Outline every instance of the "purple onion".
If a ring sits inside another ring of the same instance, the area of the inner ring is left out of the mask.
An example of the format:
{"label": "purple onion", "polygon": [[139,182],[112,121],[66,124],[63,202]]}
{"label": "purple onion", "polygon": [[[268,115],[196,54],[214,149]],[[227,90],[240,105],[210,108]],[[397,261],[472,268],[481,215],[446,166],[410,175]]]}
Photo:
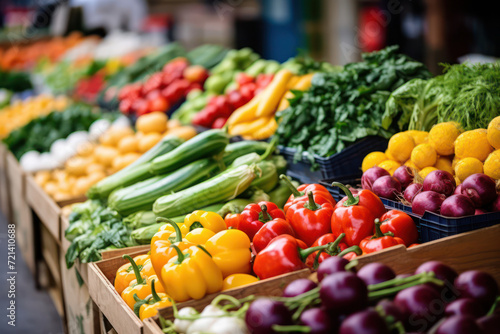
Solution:
{"label": "purple onion", "polygon": [[294,297],[309,291],[317,287],[316,283],[315,283],[309,279],[305,278],[303,279],[298,279],[293,281],[287,285],[283,292],[283,297]]}
{"label": "purple onion", "polygon": [[412,183],[406,188],[404,192],[404,197],[407,202],[412,203],[416,195],[420,193],[421,192],[423,187],[422,184],[414,183]]}
{"label": "purple onion", "polygon": [[400,183],[402,188],[404,189],[413,182],[414,177],[414,173],[412,169],[409,167],[404,165],[399,167],[398,167],[393,174],[393,177],[397,179]]}
{"label": "purple onion", "polygon": [[380,283],[394,278],[396,276],[393,270],[388,266],[378,262],[370,263],[364,266],[358,271],[357,275],[368,285]]}
{"label": "purple onion", "polygon": [[361,178],[361,184],[363,189],[365,189],[372,190],[372,186],[375,181],[379,178],[383,176],[390,176],[390,173],[384,169],[380,167],[376,166],[374,166],[364,172]]}
{"label": "purple onion", "polygon": [[416,270],[414,274],[419,274],[423,272],[433,272],[435,275],[435,277],[441,280],[446,281],[452,284],[455,280],[458,275],[454,269],[447,265],[439,261],[427,261],[419,266]]}
{"label": "purple onion", "polygon": [[383,299],[377,303],[377,307],[375,308],[381,308],[387,316],[391,316],[394,318],[395,322],[400,321],[404,323],[405,320],[401,311],[396,305],[394,302],[387,299]]}
{"label": "purple onion", "polygon": [[397,195],[401,193],[401,185],[399,181],[395,177],[389,176],[382,176],[375,181],[372,186],[372,190],[377,196],[382,197],[393,200],[397,199]]}
{"label": "purple onion", "polygon": [[473,299],[469,298],[463,298],[454,301],[447,305],[445,311],[445,315],[448,317],[456,315],[463,315],[472,317],[478,319],[486,313],[483,306],[477,301]]}
{"label": "purple onion", "polygon": [[491,209],[492,212],[496,212],[500,211],[500,194],[498,195],[497,195],[496,199],[493,201]]}
{"label": "purple onion", "polygon": [[363,311],[358,312],[351,315],[344,320],[341,325],[338,334],[385,334],[390,332],[385,321],[376,311],[368,309]]}
{"label": "purple onion", "polygon": [[457,315],[446,319],[442,324],[441,323],[435,333],[438,334],[463,334],[480,333],[481,331],[475,321],[473,317]]}
{"label": "purple onion", "polygon": [[301,324],[310,328],[310,334],[326,334],[331,333],[339,326],[336,322],[336,318],[330,316],[324,309],[320,308],[312,308],[305,311],[301,314],[300,319]]}
{"label": "purple onion", "polygon": [[333,256],[327,258],[319,264],[317,272],[317,278],[320,283],[326,276],[339,272],[346,272],[345,267],[350,261],[342,257]]}
{"label": "purple onion", "polygon": [[448,172],[441,170],[436,170],[429,173],[425,178],[423,182],[423,191],[433,191],[445,195],[446,197],[451,195],[455,190],[456,186],[456,182],[453,176]]}
{"label": "purple onion", "polygon": [[471,298],[476,300],[483,304],[486,307],[490,307],[498,294],[498,286],[494,278],[490,274],[476,270],[471,270],[462,273],[456,278],[454,284],[459,293],[459,298]]}
{"label": "purple onion", "polygon": [[498,331],[500,327],[500,314],[491,314],[493,315],[488,315],[481,318],[476,321],[479,327],[482,331],[481,333],[484,334],[498,334]]}
{"label": "purple onion", "polygon": [[462,184],[458,185],[455,189],[454,194],[461,194],[462,186]]}
{"label": "purple onion", "polygon": [[337,272],[324,278],[320,286],[320,296],[323,306],[333,313],[338,315],[343,314],[349,314],[364,309],[368,303],[368,294],[367,287],[361,278],[350,272]]}
{"label": "purple onion", "polygon": [[478,208],[476,208],[475,211],[474,215],[479,215],[488,213],[489,212],[484,209]]}
{"label": "purple onion", "polygon": [[444,200],[441,206],[440,212],[442,216],[449,217],[461,217],[470,216],[475,214],[475,209],[474,205],[471,200],[467,197],[463,195],[452,195]]}
{"label": "purple onion", "polygon": [[440,208],[442,204],[446,197],[445,195],[432,191],[423,191],[415,196],[412,205],[412,212],[421,216],[427,211],[435,213],[440,213]]}
{"label": "purple onion", "polygon": [[485,174],[477,173],[470,176],[466,178],[462,184],[462,195],[469,197],[477,208],[481,208],[486,206],[492,203],[497,197],[495,181],[491,178]]}
{"label": "purple onion", "polygon": [[292,317],[287,307],[281,302],[275,301],[269,298],[260,298],[252,302],[245,315],[245,321],[247,326],[251,333],[272,334],[276,332],[272,328],[273,325],[292,325]]}

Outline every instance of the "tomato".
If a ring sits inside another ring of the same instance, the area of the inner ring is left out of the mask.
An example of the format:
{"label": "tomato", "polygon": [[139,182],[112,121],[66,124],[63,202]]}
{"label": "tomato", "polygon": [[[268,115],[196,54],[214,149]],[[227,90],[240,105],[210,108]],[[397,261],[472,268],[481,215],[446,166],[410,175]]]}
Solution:
{"label": "tomato", "polygon": [[240,88],[240,91],[245,101],[250,101],[255,95],[255,89],[256,91],[255,84],[253,85],[255,86],[249,86],[248,84]]}
{"label": "tomato", "polygon": [[195,82],[193,83],[191,83],[189,87],[186,90],[185,94],[187,95],[190,91],[195,90],[203,90],[203,86],[199,83]]}
{"label": "tomato", "polygon": [[213,122],[212,127],[214,129],[218,129],[222,128],[225,124],[227,120],[227,118],[223,117],[219,117]]}
{"label": "tomato", "polygon": [[152,101],[153,100],[158,99],[156,98],[161,97],[161,91],[160,89],[156,89],[150,92],[145,96],[146,100]]}
{"label": "tomato", "polygon": [[140,97],[141,93],[141,88],[142,88],[140,84],[128,84],[130,85],[126,85],[119,91],[118,98],[121,100],[128,98],[129,99],[136,99]]}
{"label": "tomato", "polygon": [[227,93],[227,95],[229,104],[235,109],[239,108],[247,102],[241,93],[242,92],[240,92],[236,90],[233,90]]}
{"label": "tomato", "polygon": [[163,75],[162,73],[154,73],[154,74],[150,76],[143,86],[142,89],[142,93],[145,95],[154,90],[163,88],[162,87],[162,83]]}
{"label": "tomato", "polygon": [[259,74],[256,79],[255,84],[256,82],[257,87],[265,88],[272,80],[274,76],[273,74]]}
{"label": "tomato", "polygon": [[157,98],[150,101],[149,104],[149,109],[152,111],[159,111],[164,112],[162,111],[167,111],[169,107],[168,101],[163,97],[162,96],[158,96]]}
{"label": "tomato", "polygon": [[136,115],[141,116],[139,115],[145,114],[149,112],[149,103],[147,100],[140,98],[134,101],[132,106],[134,111],[135,111]]}
{"label": "tomato", "polygon": [[126,114],[130,114],[133,110],[132,105],[133,107],[133,100],[131,99],[124,99],[120,102],[119,107],[119,109],[122,113]]}
{"label": "tomato", "polygon": [[229,117],[233,110],[232,106],[229,104],[228,100],[225,95],[221,95],[216,97],[213,105],[217,108],[218,113],[218,116],[225,117]]}
{"label": "tomato", "polygon": [[239,73],[236,78],[236,81],[239,87],[241,87],[245,85],[246,84],[255,82],[254,81],[254,79],[250,76],[248,74],[241,72],[243,73]]}

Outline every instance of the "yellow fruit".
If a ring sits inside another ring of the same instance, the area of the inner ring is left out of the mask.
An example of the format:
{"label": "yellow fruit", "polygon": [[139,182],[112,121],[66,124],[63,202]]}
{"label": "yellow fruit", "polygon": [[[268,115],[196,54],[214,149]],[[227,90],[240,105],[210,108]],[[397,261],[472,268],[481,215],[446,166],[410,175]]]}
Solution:
{"label": "yellow fruit", "polygon": [[174,128],[168,130],[166,135],[174,135],[185,140],[191,139],[193,137],[197,135],[197,133],[195,129],[191,126],[182,126]]}
{"label": "yellow fruit", "polygon": [[425,179],[426,176],[431,172],[437,170],[435,167],[426,167],[424,168],[420,171],[418,172],[419,176],[423,179]]}
{"label": "yellow fruit", "polygon": [[116,127],[112,127],[107,131],[100,137],[100,141],[103,145],[112,146],[114,147],[118,145],[119,141],[123,138],[129,136],[134,135],[134,132],[132,128],[128,127],[118,127],[114,126]]}
{"label": "yellow fruit", "polygon": [[380,167],[384,169],[390,173],[390,175],[393,175],[394,171],[402,165],[399,162],[391,160],[387,160],[378,164],[378,167]]}
{"label": "yellow fruit", "polygon": [[456,139],[455,144],[455,155],[460,159],[468,157],[472,157],[477,159],[483,162],[493,150],[487,138],[487,129],[474,129],[476,130],[467,131],[463,133]]}
{"label": "yellow fruit", "polygon": [[88,177],[89,183],[94,184],[103,179],[107,176],[106,175],[104,171],[95,171],[91,173],[89,173]]}
{"label": "yellow fruit", "polygon": [[93,184],[89,178],[87,177],[81,177],[77,179],[74,186],[75,190],[74,188],[75,193],[79,194],[80,195],[84,195],[87,191]]}
{"label": "yellow fruit", "polygon": [[493,146],[496,150],[500,149],[500,116],[498,116],[492,120],[489,124],[487,130],[487,138],[491,146]]}
{"label": "yellow fruit", "polygon": [[88,165],[86,171],[87,174],[92,174],[92,173],[101,171],[103,172],[105,171],[105,167],[101,164],[97,163],[92,163]]}
{"label": "yellow fruit", "polygon": [[77,152],[78,155],[84,157],[88,157],[92,155],[95,147],[95,145],[89,142],[85,142],[78,147]]}
{"label": "yellow fruit", "polygon": [[148,133],[150,134],[146,134],[139,140],[138,147],[139,152],[143,153],[147,151],[157,144],[162,138],[161,134],[155,133]]}
{"label": "yellow fruit", "polygon": [[131,152],[133,153],[128,153],[123,156],[122,159],[122,163],[124,164],[124,168],[125,167],[129,165],[138,159],[138,158],[142,155],[137,153]]}
{"label": "yellow fruit", "polygon": [[172,119],[167,122],[167,129],[173,129],[179,127],[183,126],[182,125],[182,123],[178,120],[177,120]]}
{"label": "yellow fruit", "polygon": [[365,156],[362,163],[362,171],[364,172],[370,168],[377,165],[382,162],[388,160],[387,156],[382,152],[376,151],[372,152]]}
{"label": "yellow fruit", "polygon": [[396,161],[396,158],[393,156],[391,154],[388,149],[384,152],[385,156],[389,159],[387,160],[392,160]]}
{"label": "yellow fruit", "polygon": [[429,133],[426,131],[409,130],[404,133],[406,133],[410,135],[414,139],[415,145],[417,145],[428,142],[428,137]]}
{"label": "yellow fruit", "polygon": [[161,112],[153,112],[148,114],[143,115],[138,118],[136,124],[136,129],[146,134],[153,133],[163,133],[167,128],[167,123],[168,119],[167,115]]}
{"label": "yellow fruit", "polygon": [[97,162],[98,162],[106,167],[110,167],[112,165],[113,161],[119,154],[118,150],[112,147],[104,146],[97,146],[95,150],[95,155]]}
{"label": "yellow fruit", "polygon": [[455,174],[462,182],[470,175],[483,172],[483,166],[482,162],[475,158],[469,157],[462,159],[456,163],[455,170]]}
{"label": "yellow fruit", "polygon": [[429,143],[425,143],[416,146],[411,153],[411,160],[417,167],[421,169],[432,166],[436,163],[437,157],[436,151],[434,149]]}
{"label": "yellow fruit", "polygon": [[462,183],[460,179],[456,176],[454,176],[455,181],[457,186]]}
{"label": "yellow fruit", "polygon": [[393,158],[394,157],[397,161],[404,162],[410,158],[412,151],[415,146],[415,141],[414,143],[413,137],[406,133],[397,133],[390,138],[388,146],[388,150]]}
{"label": "yellow fruit", "polygon": [[452,167],[452,162],[449,158],[445,157],[439,157],[436,162],[434,166],[436,169],[446,171],[453,175],[454,171],[454,170]]}
{"label": "yellow fruit", "polygon": [[50,171],[41,171],[36,173],[34,179],[37,184],[42,187],[48,182],[49,182],[51,178],[51,174]]}
{"label": "yellow fruit", "polygon": [[484,164],[484,173],[494,179],[500,179],[500,149],[498,149],[491,153],[486,160]]}
{"label": "yellow fruit", "polygon": [[122,138],[118,144],[118,151],[122,154],[128,153],[131,152],[137,152],[138,148],[138,141],[136,137],[134,136],[129,136]]}
{"label": "yellow fruit", "polygon": [[87,167],[92,163],[91,159],[86,157],[82,157],[77,156],[70,158],[65,164],[65,170],[70,174],[76,176],[81,176],[86,174]]}
{"label": "yellow fruit", "polygon": [[48,181],[43,187],[44,191],[50,195],[52,196],[56,193],[58,189],[57,184],[53,181]]}
{"label": "yellow fruit", "polygon": [[411,160],[407,160],[404,164],[404,165],[409,167],[418,171],[420,170]]}
{"label": "yellow fruit", "polygon": [[452,162],[452,168],[454,171],[457,162],[460,160],[458,157],[454,156]]}
{"label": "yellow fruit", "polygon": [[443,122],[445,123],[440,123],[433,126],[429,133],[428,141],[435,150],[439,155],[450,155],[454,153],[454,143],[457,138],[461,133],[460,127],[458,123],[454,122]]}

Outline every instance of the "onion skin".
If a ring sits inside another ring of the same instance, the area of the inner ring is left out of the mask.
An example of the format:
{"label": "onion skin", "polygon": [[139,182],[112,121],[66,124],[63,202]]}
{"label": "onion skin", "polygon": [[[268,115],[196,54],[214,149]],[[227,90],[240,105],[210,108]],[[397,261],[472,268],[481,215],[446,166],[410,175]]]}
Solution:
{"label": "onion skin", "polygon": [[493,212],[499,212],[500,210],[500,194],[498,195],[497,196],[497,197],[493,202],[491,210]]}
{"label": "onion skin", "polygon": [[363,189],[365,189],[372,190],[372,186],[375,181],[379,178],[383,176],[390,176],[390,173],[381,167],[375,166],[364,172],[361,178],[361,184]]}
{"label": "onion skin", "polygon": [[389,176],[382,176],[375,181],[372,186],[372,190],[377,196],[386,198],[392,200],[396,200],[397,196],[401,191],[401,185],[399,181],[395,177]]}
{"label": "onion skin", "polygon": [[403,165],[396,169],[393,175],[393,177],[397,179],[401,184],[402,188],[404,189],[413,182],[414,177],[414,173],[412,169],[410,167],[406,166]]}
{"label": "onion skin", "polygon": [[491,178],[484,174],[478,173],[470,176],[466,178],[462,184],[462,194],[470,198],[474,204],[476,208],[483,208],[494,202],[497,196],[495,181]]}
{"label": "onion skin", "polygon": [[422,188],[423,188],[422,184],[414,183],[412,183],[406,188],[404,192],[404,197],[407,202],[412,203],[416,195],[422,192]]}
{"label": "onion skin", "polygon": [[462,186],[462,184],[458,185],[455,189],[454,194],[461,194]]}
{"label": "onion skin", "polygon": [[467,197],[463,195],[452,195],[443,201],[440,212],[442,216],[449,217],[461,217],[470,216],[475,214],[475,208],[473,202]]}
{"label": "onion skin", "polygon": [[425,178],[423,182],[423,191],[433,191],[438,193],[443,194],[447,197],[453,194],[455,190],[456,186],[456,182],[453,176],[448,172],[440,170],[436,170],[429,173]]}
{"label": "onion skin", "polygon": [[416,195],[412,203],[412,212],[421,216],[427,211],[439,214],[440,212],[440,208],[442,204],[446,197],[444,194],[440,194],[436,192],[432,191],[424,191]]}

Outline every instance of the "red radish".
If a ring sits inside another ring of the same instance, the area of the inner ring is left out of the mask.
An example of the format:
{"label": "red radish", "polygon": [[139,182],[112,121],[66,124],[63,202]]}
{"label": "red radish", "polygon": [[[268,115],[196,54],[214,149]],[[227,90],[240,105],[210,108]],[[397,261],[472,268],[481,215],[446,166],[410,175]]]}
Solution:
{"label": "red radish", "polygon": [[432,191],[424,191],[416,195],[412,203],[412,212],[419,215],[423,215],[427,211],[435,213],[440,213],[440,208],[442,204],[446,197],[445,195]]}
{"label": "red radish", "polygon": [[432,191],[449,196],[453,193],[456,187],[456,182],[453,176],[448,172],[440,170],[436,170],[429,173],[425,178],[423,182],[423,191]]}
{"label": "red radish", "polygon": [[476,207],[479,208],[485,207],[492,203],[497,197],[495,181],[491,178],[485,174],[477,173],[470,176],[466,178],[462,184],[462,194],[470,198]]}
{"label": "red radish", "polygon": [[375,181],[379,178],[383,176],[390,176],[389,172],[382,168],[377,166],[374,166],[364,172],[361,178],[361,184],[363,189],[365,189],[372,190],[372,186]]}
{"label": "red radish", "polygon": [[422,190],[422,185],[423,184],[413,183],[406,188],[404,192],[404,199],[410,203],[412,203],[416,195],[420,193]]}
{"label": "red radish", "polygon": [[397,179],[401,184],[401,187],[404,189],[413,182],[414,177],[414,173],[412,169],[410,167],[406,166],[399,166],[401,167],[397,168],[393,174],[393,177]]}
{"label": "red radish", "polygon": [[382,176],[376,180],[373,184],[372,189],[377,196],[382,197],[393,200],[397,198],[397,196],[401,191],[401,185],[399,181],[395,178],[391,176]]}
{"label": "red radish", "polygon": [[475,214],[475,210],[474,205],[471,200],[467,197],[463,195],[452,195],[443,201],[440,211],[442,216],[449,217],[461,217],[473,215]]}

